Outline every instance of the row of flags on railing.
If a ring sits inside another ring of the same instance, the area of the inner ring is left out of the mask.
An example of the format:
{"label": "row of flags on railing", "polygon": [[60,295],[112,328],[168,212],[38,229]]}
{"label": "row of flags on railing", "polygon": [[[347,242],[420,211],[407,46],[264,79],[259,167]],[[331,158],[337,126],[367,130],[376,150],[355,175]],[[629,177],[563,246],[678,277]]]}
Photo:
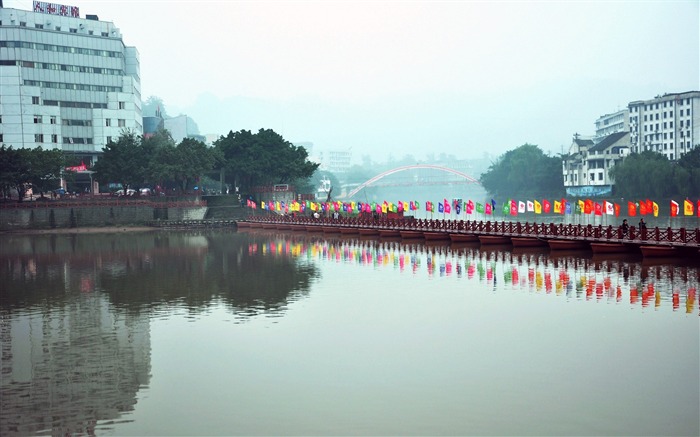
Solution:
{"label": "row of flags on railing", "polygon": [[[280,201],[260,201],[260,209],[287,213],[322,212],[369,213],[385,214],[390,212],[401,213],[418,210],[422,207],[420,201],[376,202],[348,202],[334,201],[330,202],[300,201],[295,200],[290,202]],[[617,203],[605,200],[597,201],[590,199],[570,201],[563,199],[550,201],[546,199],[517,201],[513,199],[509,199],[502,204],[501,210],[503,215],[515,216],[528,213],[541,214],[592,214],[597,216],[608,215],[620,216],[623,206]],[[463,211],[467,215],[475,214],[495,215],[497,211],[497,203],[494,199],[482,203],[471,200],[454,199],[450,201],[446,198],[441,202],[426,201],[424,205],[426,212],[461,215]],[[627,215],[632,217],[638,215],[652,215],[658,218],[659,206],[657,202],[647,199],[627,202]],[[700,199],[695,206],[692,200],[685,199],[682,204],[674,200],[670,200],[670,217],[696,215],[700,218]],[[254,209],[258,208],[258,203],[250,199],[246,202],[248,207]]]}

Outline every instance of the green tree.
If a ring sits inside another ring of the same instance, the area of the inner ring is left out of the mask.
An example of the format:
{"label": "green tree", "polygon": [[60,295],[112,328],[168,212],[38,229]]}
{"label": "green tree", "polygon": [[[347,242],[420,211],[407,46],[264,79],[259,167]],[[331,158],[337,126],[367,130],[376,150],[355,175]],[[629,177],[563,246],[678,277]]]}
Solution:
{"label": "green tree", "polygon": [[193,182],[198,181],[201,176],[206,172],[212,169],[217,162],[218,152],[206,146],[203,142],[188,138],[185,138],[176,148],[173,157],[175,161],[171,163],[174,177],[180,188],[181,192],[186,192]]}
{"label": "green tree", "polygon": [[297,183],[301,180],[308,179],[318,167],[318,164],[308,161],[308,153],[305,148],[295,146],[280,135],[269,129],[260,129],[256,135],[246,130],[231,132],[225,137],[220,137],[214,144],[223,160],[223,165],[233,184],[245,191],[257,185],[267,185],[281,183]]}
{"label": "green tree", "polygon": [[45,150],[40,147],[15,149],[3,145],[0,149],[0,189],[5,196],[9,196],[12,189],[17,192],[19,203],[23,200],[30,186],[42,195],[58,184],[65,165],[65,158],[63,152],[57,149]]}
{"label": "green tree", "polygon": [[545,155],[537,145],[525,144],[515,149],[507,152],[498,158],[481,177],[481,182],[488,192],[497,197],[534,197],[561,196],[564,192],[561,162],[561,157],[553,157]]}
{"label": "green tree", "polygon": [[66,159],[62,150],[58,149],[54,149],[44,150],[40,147],[33,149],[29,149],[27,156],[29,159],[29,165],[30,169],[28,182],[31,183],[35,191],[38,191],[43,198],[45,193],[58,186],[58,185],[66,164]]}
{"label": "green tree", "polygon": [[635,153],[628,156],[620,163],[610,169],[609,174],[614,178],[616,194],[623,197],[631,198],[640,197],[667,197],[678,193],[679,184],[684,184],[686,179],[682,172],[678,172],[678,167],[669,161],[665,155],[651,151],[645,151],[641,153]]}
{"label": "green tree", "polygon": [[140,146],[141,140],[134,132],[123,132],[116,142],[110,142],[103,149],[103,155],[93,166],[94,175],[96,180],[103,184],[115,182],[120,183],[124,192],[130,187],[137,187],[144,181],[148,166],[147,158],[143,156],[143,151]]}

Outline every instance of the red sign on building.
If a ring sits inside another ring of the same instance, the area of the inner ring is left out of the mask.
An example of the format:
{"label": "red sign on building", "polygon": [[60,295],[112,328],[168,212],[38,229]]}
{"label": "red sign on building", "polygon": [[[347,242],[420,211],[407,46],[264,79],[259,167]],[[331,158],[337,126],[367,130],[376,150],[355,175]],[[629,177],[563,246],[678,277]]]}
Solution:
{"label": "red sign on building", "polygon": [[47,2],[33,1],[33,8],[34,12],[39,12],[48,14],[64,16],[69,17],[80,18],[79,12],[79,8],[74,6],[70,6]]}

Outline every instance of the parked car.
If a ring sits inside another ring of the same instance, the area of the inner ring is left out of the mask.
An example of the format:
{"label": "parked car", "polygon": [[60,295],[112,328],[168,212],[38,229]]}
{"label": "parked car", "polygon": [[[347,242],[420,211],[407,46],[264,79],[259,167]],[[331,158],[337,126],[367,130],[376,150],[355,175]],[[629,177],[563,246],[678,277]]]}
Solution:
{"label": "parked car", "polygon": [[[126,192],[126,196],[134,196],[136,192],[136,190],[132,189],[127,189]],[[118,190],[113,194],[119,197],[124,196],[124,191],[122,188],[121,190]]]}

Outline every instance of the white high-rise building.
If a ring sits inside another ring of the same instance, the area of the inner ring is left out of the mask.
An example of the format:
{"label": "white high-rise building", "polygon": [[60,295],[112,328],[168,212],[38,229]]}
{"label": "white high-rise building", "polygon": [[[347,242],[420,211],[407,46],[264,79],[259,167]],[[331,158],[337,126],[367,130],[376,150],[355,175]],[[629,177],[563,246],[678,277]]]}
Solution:
{"label": "white high-rise building", "polygon": [[686,153],[696,147],[700,147],[700,91],[689,91],[691,92],[665,94],[650,100],[629,102],[630,143],[632,152],[640,153],[649,150],[664,154],[671,160],[678,160]]}
{"label": "white high-rise building", "polygon": [[95,14],[81,18],[79,8],[71,6],[35,1],[33,11],[0,7],[0,143],[17,148],[61,149],[68,154],[75,155],[89,167],[107,143],[118,138],[123,131],[130,130],[139,136],[143,133],[141,105],[139,56],[137,48],[124,45],[120,31],[110,22],[100,21]]}

